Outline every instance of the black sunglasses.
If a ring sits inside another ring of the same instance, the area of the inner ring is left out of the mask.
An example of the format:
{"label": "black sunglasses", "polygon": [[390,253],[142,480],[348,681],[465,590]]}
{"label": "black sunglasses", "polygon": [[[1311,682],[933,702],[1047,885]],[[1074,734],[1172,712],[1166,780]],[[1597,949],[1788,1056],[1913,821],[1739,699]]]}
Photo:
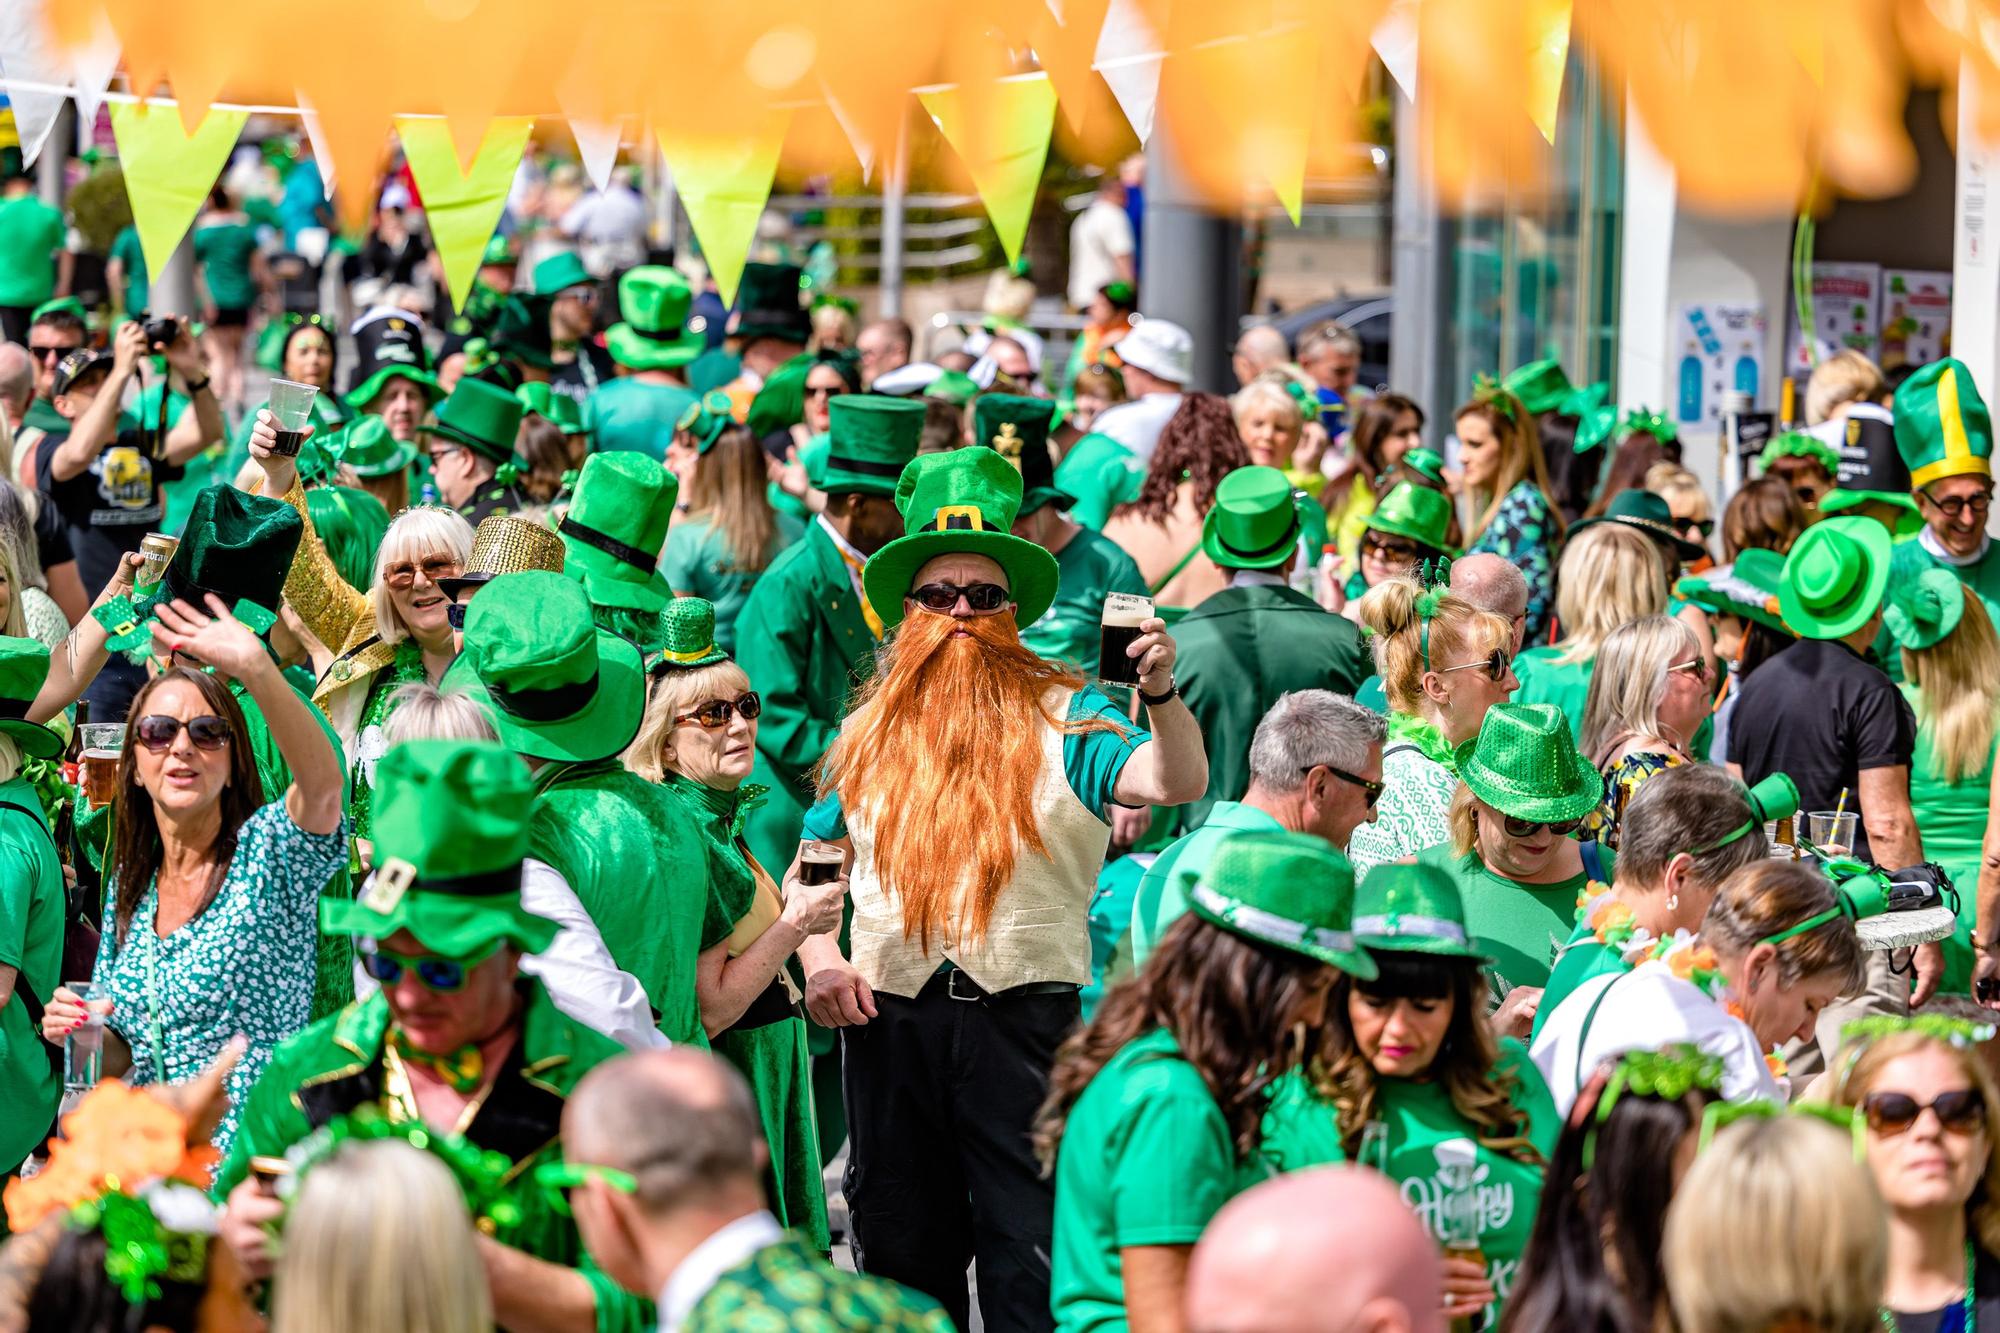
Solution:
{"label": "black sunglasses", "polygon": [[71,351],[78,350],[78,347],[37,345],[29,344],[27,350],[32,358],[38,361],[44,361],[59,358]]}
{"label": "black sunglasses", "polygon": [[1307,766],[1300,771],[1307,776],[1316,768],[1323,768],[1337,778],[1361,788],[1365,796],[1367,805],[1371,810],[1375,807],[1386,789],[1384,783],[1364,778],[1330,764]]}
{"label": "black sunglasses", "polygon": [[164,715],[148,715],[138,720],[135,729],[136,739],[150,751],[157,753],[167,750],[185,726],[191,741],[198,749],[211,752],[221,750],[231,739],[229,724],[215,715],[202,715],[188,720],[185,724],[179,719]]}
{"label": "black sunglasses", "polygon": [[449,627],[457,631],[463,632],[466,614],[469,608],[468,604],[455,602],[447,606],[447,619]]}
{"label": "black sunglasses", "polygon": [[739,715],[747,721],[754,721],[761,714],[761,700],[755,692],[748,692],[734,700],[708,700],[688,713],[676,716],[673,720],[675,724],[691,721],[696,722],[705,729],[714,730],[727,726],[733,716]]}
{"label": "black sunglasses", "polygon": [[1714,531],[1716,525],[1714,519],[1689,519],[1674,520],[1676,524],[1683,532],[1692,531],[1698,532],[1703,540],[1710,538]]}
{"label": "black sunglasses", "polygon": [[1930,504],[1951,519],[1956,520],[1969,511],[1975,514],[1985,514],[1991,507],[1993,496],[1990,492],[1967,497],[1954,497],[1944,500],[1936,499],[1925,489],[1917,492]]}
{"label": "black sunglasses", "polygon": [[1896,1136],[1908,1131],[1927,1109],[1934,1111],[1941,1126],[1954,1133],[1969,1134],[1984,1123],[1986,1111],[1982,1095],[1977,1089],[1961,1089],[1942,1093],[1926,1106],[1905,1093],[1890,1091],[1870,1093],[1863,1099],[1862,1108],[1871,1131],[1884,1136]]}
{"label": "black sunglasses", "polygon": [[1583,822],[1581,818],[1557,822],[1523,820],[1510,815],[1503,817],[1503,825],[1508,837],[1523,839],[1533,836],[1538,829],[1546,828],[1556,838],[1566,838],[1577,832]]}
{"label": "black sunglasses", "polygon": [[1440,674],[1463,670],[1483,668],[1491,681],[1498,683],[1504,679],[1509,669],[1510,658],[1505,650],[1497,648],[1484,659],[1453,666],[1438,668]]}
{"label": "black sunglasses", "polygon": [[910,598],[924,610],[936,613],[947,613],[953,610],[962,595],[974,614],[991,614],[999,611],[1008,603],[1009,591],[1000,585],[985,582],[962,585],[940,582],[922,585],[911,592]]}

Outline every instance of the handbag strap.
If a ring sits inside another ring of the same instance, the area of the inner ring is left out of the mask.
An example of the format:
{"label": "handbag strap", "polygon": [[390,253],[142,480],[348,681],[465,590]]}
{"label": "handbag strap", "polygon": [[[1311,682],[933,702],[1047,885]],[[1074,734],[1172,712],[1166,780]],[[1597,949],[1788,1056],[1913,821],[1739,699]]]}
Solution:
{"label": "handbag strap", "polygon": [[1150,592],[1156,596],[1188,566],[1201,551],[1201,544],[1199,540],[1160,578],[1149,585]]}

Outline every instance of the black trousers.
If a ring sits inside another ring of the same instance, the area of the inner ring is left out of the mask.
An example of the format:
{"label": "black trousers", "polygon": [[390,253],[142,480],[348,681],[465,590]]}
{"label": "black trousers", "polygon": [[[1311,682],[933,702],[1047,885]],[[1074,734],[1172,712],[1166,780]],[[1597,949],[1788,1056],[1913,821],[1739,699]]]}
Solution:
{"label": "black trousers", "polygon": [[[864,1025],[843,1029],[843,1085],[851,1145],[844,1183],[857,1269],[900,1282],[937,1299],[960,1329],[971,1327],[966,1268],[975,1262],[980,1308],[987,1333],[1046,1333],[1054,1327],[1050,1309],[1053,1183],[1043,1175],[1029,1139],[1057,1048],[1076,1026],[1081,1009],[1075,992],[956,999],[947,977],[933,977],[914,1000],[877,993],[878,1016]],[[974,994],[960,973],[956,995]]]}

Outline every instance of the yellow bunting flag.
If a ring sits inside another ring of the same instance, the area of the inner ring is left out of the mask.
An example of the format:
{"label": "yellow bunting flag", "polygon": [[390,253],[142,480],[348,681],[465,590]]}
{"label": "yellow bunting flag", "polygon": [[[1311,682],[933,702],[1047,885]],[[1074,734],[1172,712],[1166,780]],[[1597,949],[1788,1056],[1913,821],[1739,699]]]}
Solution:
{"label": "yellow bunting flag", "polygon": [[1554,145],[1557,118],[1569,49],[1573,0],[1538,0],[1530,8],[1528,20],[1530,49],[1527,55],[1528,107],[1530,116],[1546,143]]}
{"label": "yellow bunting flag", "polygon": [[160,274],[207,199],[247,119],[247,112],[212,110],[192,134],[188,133],[176,108],[166,104],[113,103],[109,109],[125,186],[149,273]]}
{"label": "yellow bunting flag", "polygon": [[791,117],[789,110],[765,110],[756,120],[753,134],[732,136],[709,133],[659,133],[659,145],[723,302],[733,305],[737,286],[772,186]]}
{"label": "yellow bunting flag", "polygon": [[534,122],[529,117],[501,117],[490,123],[469,168],[462,171],[452,135],[445,119],[397,118],[396,127],[423,206],[431,235],[446,274],[454,308],[464,309],[484,251],[498,223]]}
{"label": "yellow bunting flag", "polygon": [[1056,93],[1046,72],[1005,77],[985,84],[963,84],[918,91],[920,102],[964,164],[994,226],[1010,264],[1018,259],[1043,171],[1056,110]]}

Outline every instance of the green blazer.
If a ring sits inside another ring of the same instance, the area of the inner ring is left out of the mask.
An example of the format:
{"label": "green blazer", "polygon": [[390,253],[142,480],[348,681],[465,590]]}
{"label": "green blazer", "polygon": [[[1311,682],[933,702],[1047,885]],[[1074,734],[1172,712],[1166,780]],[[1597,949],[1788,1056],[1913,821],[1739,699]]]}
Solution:
{"label": "green blazer", "polygon": [[789,1233],[725,1274],[695,1305],[681,1326],[682,1333],[739,1333],[743,1331],[817,1333],[834,1329],[871,1329],[925,1333],[952,1333],[953,1325],[942,1309],[929,1298],[887,1280],[839,1269],[811,1249],[796,1233]]}

